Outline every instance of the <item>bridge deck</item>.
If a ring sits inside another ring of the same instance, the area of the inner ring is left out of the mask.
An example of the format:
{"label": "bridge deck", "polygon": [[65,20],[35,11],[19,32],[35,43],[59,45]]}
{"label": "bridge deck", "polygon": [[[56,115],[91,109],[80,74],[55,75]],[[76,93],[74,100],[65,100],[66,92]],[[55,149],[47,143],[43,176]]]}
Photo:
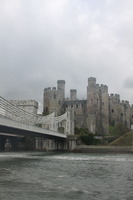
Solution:
{"label": "bridge deck", "polygon": [[5,118],[1,116],[0,117],[0,132],[5,133],[21,135],[31,135],[37,137],[43,137],[54,138],[65,139],[68,137],[65,134],[56,132],[46,129],[41,128],[34,125],[25,124],[21,122],[14,121],[10,119]]}

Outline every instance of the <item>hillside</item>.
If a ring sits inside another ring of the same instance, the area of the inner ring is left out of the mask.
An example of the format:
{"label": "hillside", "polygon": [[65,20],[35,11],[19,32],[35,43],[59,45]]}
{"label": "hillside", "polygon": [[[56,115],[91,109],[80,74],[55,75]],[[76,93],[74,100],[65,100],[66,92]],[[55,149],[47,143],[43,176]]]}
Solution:
{"label": "hillside", "polygon": [[133,132],[131,131],[123,135],[114,141],[109,144],[109,146],[132,146],[133,140],[133,135],[132,137]]}

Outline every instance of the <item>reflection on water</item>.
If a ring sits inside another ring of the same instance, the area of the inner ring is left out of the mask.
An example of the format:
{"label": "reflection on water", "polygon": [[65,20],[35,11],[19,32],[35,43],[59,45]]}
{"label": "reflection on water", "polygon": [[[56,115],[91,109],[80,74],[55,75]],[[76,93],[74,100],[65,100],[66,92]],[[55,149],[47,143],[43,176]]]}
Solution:
{"label": "reflection on water", "polygon": [[133,200],[133,169],[132,171],[133,163],[133,158],[132,154],[114,154],[109,155],[97,154],[66,154],[26,153],[0,153],[0,199],[5,200],[40,200],[44,199],[49,200],[70,200],[68,199],[86,200],[90,199],[91,200]]}

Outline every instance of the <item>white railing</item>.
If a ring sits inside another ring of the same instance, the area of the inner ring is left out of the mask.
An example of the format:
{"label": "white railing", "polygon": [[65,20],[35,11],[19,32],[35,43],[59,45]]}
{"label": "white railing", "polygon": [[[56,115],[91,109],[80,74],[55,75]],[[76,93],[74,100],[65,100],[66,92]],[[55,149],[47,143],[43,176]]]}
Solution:
{"label": "white railing", "polygon": [[58,123],[64,120],[67,120],[68,118],[68,114],[67,112],[61,116],[55,117],[55,113],[52,113],[46,116],[38,115],[30,113],[18,107],[7,100],[0,96],[0,116],[7,117],[5,118],[11,119],[15,121],[22,122],[26,124],[36,125],[41,124],[49,124],[49,125],[54,123]]}
{"label": "white railing", "polygon": [[16,121],[22,122],[28,124],[35,124],[37,119],[37,115],[30,113],[20,108],[19,108],[8,101],[2,97],[0,97],[0,116],[2,116],[13,120]]}

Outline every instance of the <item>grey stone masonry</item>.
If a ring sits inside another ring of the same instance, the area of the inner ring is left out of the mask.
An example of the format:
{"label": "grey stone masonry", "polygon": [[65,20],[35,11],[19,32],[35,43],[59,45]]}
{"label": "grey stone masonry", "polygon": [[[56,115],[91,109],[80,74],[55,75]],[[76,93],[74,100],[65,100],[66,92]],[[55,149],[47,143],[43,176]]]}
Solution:
{"label": "grey stone masonry", "polygon": [[44,114],[49,114],[53,112],[51,111],[56,111],[57,115],[65,113],[68,108],[73,110],[74,114],[74,126],[78,128],[86,128],[90,131],[89,132],[93,133],[97,135],[105,135],[109,133],[109,125],[117,126],[115,125],[120,124],[121,124],[125,126],[130,129],[131,125],[132,123],[133,125],[133,106],[130,106],[129,102],[127,101],[121,101],[120,99],[120,95],[118,94],[113,94],[109,95],[108,92],[108,86],[103,84],[100,85],[96,83],[96,78],[91,76],[88,80],[87,92],[87,96],[85,100],[79,100],[77,97],[77,90],[75,89],[71,89],[70,92],[70,99],[66,98],[65,97],[65,82],[66,81],[62,80],[57,81],[57,91],[55,87],[51,89],[52,88],[48,88],[44,89],[44,103],[43,110]]}
{"label": "grey stone masonry", "polygon": [[37,102],[34,100],[9,100],[9,102],[18,107],[28,112],[33,114],[37,114],[38,108],[38,102]]}

